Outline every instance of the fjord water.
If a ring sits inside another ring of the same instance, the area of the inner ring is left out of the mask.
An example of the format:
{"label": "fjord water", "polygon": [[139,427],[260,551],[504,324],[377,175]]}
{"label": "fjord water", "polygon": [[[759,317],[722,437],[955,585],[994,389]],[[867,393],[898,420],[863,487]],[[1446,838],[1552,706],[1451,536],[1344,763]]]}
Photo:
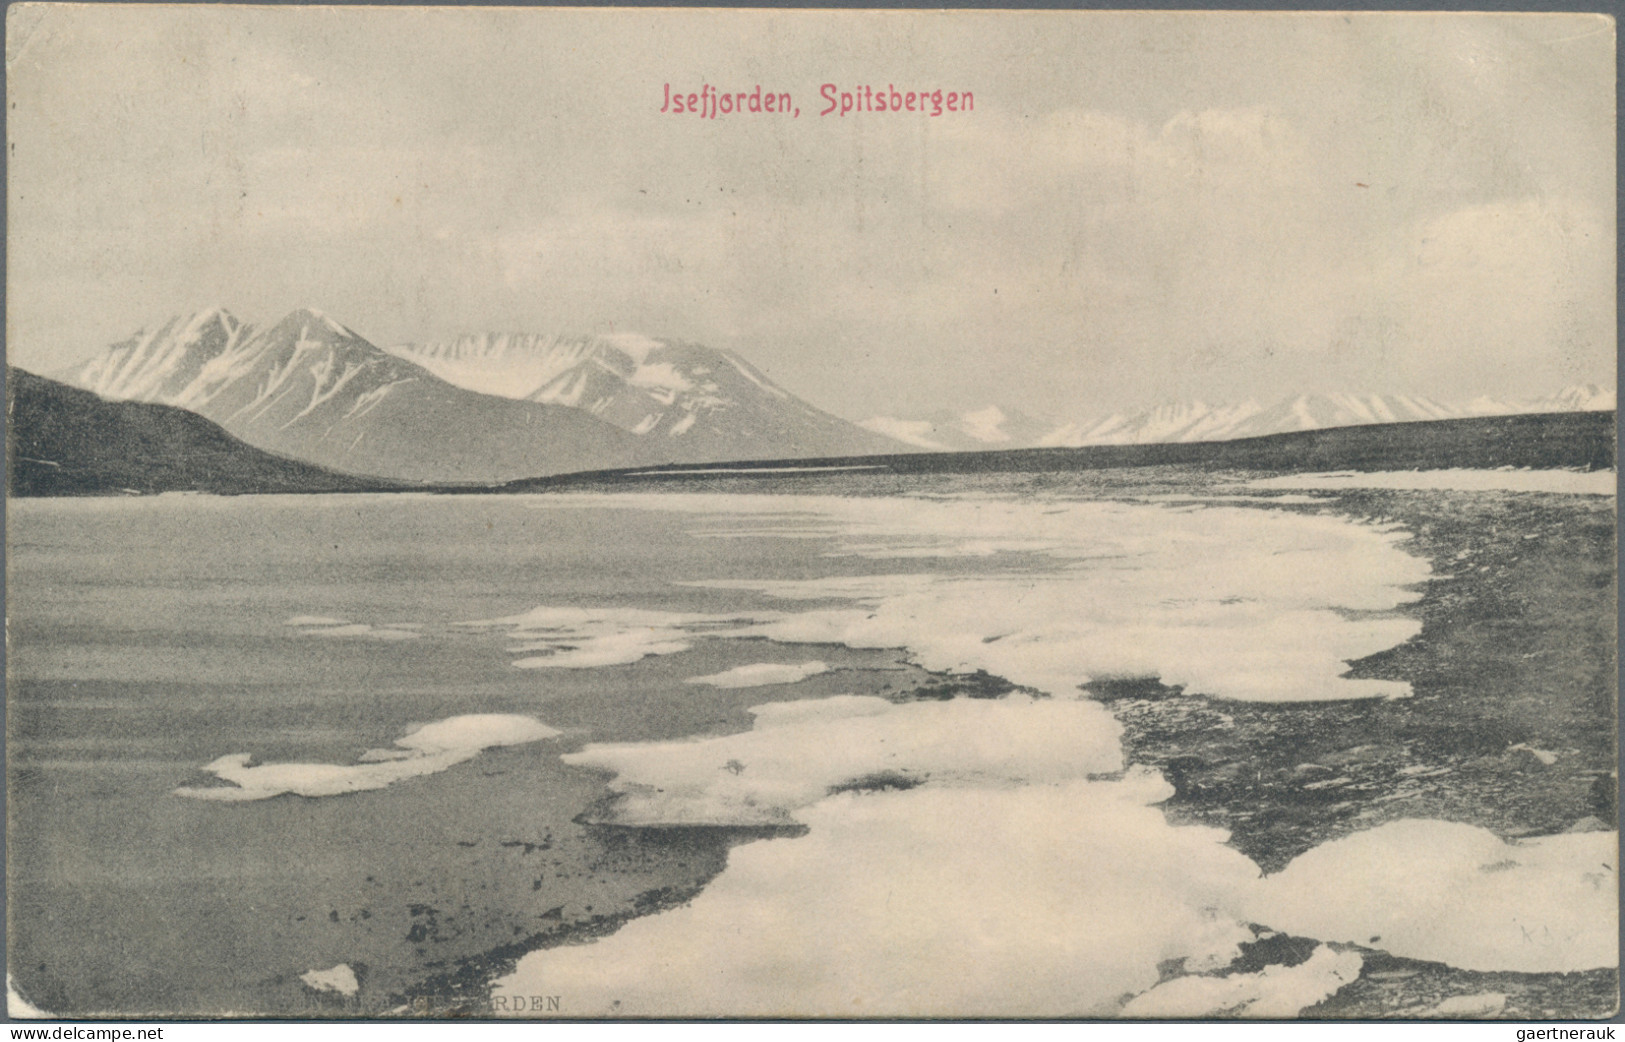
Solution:
{"label": "fjord water", "polygon": [[[616,911],[652,889],[692,886],[719,867],[724,846],[703,836],[650,853],[636,836],[599,836],[569,821],[604,791],[601,777],[559,764],[558,751],[585,740],[659,738],[749,727],[744,708],[764,695],[682,684],[684,678],[774,657],[725,645],[603,670],[526,672],[510,666],[500,634],[451,626],[558,602],[711,611],[742,596],[671,585],[669,579],[816,569],[818,547],[803,540],[758,540],[749,545],[687,540],[661,515],[603,510],[540,514],[521,498],[406,496],[13,500],[8,514],[10,640],[8,702],[10,969],[20,994],[47,1012],[244,1013],[316,1009],[302,973],[358,962],[369,1008],[446,964],[562,924]],[[563,737],[494,749],[443,772],[337,798],[217,802],[176,797],[176,788],[219,784],[200,769],[223,756],[248,752],[259,763],[353,764],[364,749],[387,748],[417,727],[464,714],[514,714],[543,720]],[[349,627],[289,626],[302,617],[346,621]],[[800,691],[832,691],[833,679],[812,678]],[[844,662],[872,663],[895,656],[852,653]],[[388,623],[396,637],[376,638],[364,630]]]}
{"label": "fjord water", "polygon": [[[855,1012],[1017,1013],[1107,1012],[1156,983],[1159,962],[1224,965],[1245,928],[1303,895],[1258,896],[1257,869],[1210,828],[1168,826],[1157,809],[1167,784],[1123,761],[1116,720],[1076,688],[1093,677],[1154,676],[1226,699],[1272,702],[1406,697],[1407,683],[1343,678],[1348,662],[1407,641],[1418,627],[1402,610],[1430,571],[1394,526],[1354,523],[1296,498],[1169,500],[1127,481],[1012,494],[992,480],[949,479],[910,495],[616,494],[14,501],[10,520],[10,963],[17,989],[38,1007],[57,1012],[377,1012],[439,979],[449,993],[492,981],[505,1008],[568,984],[564,1013]],[[896,698],[978,669],[1026,688],[997,700]],[[1537,857],[1521,891],[1549,888],[1575,874],[1566,847]],[[1298,987],[1314,1001],[1358,969],[1328,955]],[[1496,940],[1473,934],[1445,958],[1501,968]],[[988,945],[983,989],[958,989],[966,942]],[[345,964],[359,991],[338,995],[307,974]],[[684,951],[722,976],[656,973]],[[1567,935],[1532,957],[1592,959]],[[802,943],[835,922],[848,926],[840,945]],[[808,830],[736,846],[750,828]],[[616,937],[524,955],[562,940],[605,936]],[[773,919],[738,943],[750,913]]]}

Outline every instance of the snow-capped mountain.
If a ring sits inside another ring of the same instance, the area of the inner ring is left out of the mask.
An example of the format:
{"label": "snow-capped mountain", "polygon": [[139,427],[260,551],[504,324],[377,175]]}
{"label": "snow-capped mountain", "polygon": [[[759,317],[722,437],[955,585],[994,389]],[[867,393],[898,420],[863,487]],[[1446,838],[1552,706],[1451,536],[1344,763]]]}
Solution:
{"label": "snow-capped mountain", "polygon": [[1443,419],[1466,414],[1429,398],[1407,396],[1314,394],[1290,397],[1266,406],[1252,400],[1211,406],[1201,401],[1160,407],[1131,416],[1115,415],[1085,427],[1058,430],[1044,437],[1042,445],[1116,444],[1226,440],[1286,432],[1368,424]]}
{"label": "snow-capped mountain", "polygon": [[294,311],[272,327],[257,331],[218,307],[141,332],[59,376],[109,399],[138,400],[182,407],[207,417],[255,447],[351,473],[425,481],[494,481],[635,463],[635,438],[578,410],[472,392],[450,384],[410,361],[385,353],[347,327],[313,310]]}
{"label": "snow-capped mountain", "polygon": [[1140,413],[1118,413],[1077,423],[1056,427],[1038,439],[1034,444],[1042,446],[1065,446],[1219,440],[1234,436],[1227,432],[1263,411],[1257,403],[1250,401],[1213,406],[1201,401],[1163,405]]}
{"label": "snow-capped mountain", "polygon": [[850,455],[899,451],[905,446],[813,407],[781,388],[737,354],[690,343],[621,333],[597,336],[567,337],[532,334],[479,334],[439,343],[399,345],[388,349],[395,356],[410,361],[463,388],[579,410],[637,437],[641,463],[682,462]]}
{"label": "snow-capped mountain", "polygon": [[[1004,413],[996,407],[957,416],[941,414],[919,420],[879,417],[862,422],[865,428],[887,434],[920,449],[951,450],[1219,441],[1322,428],[1526,413],[1610,410],[1616,407],[1615,391],[1595,384],[1575,386],[1545,397],[1514,400],[1480,398],[1464,403],[1447,403],[1421,396],[1368,394],[1304,394],[1263,405],[1255,400],[1215,404],[1199,401],[1165,404],[1144,411],[1116,413],[1072,423],[1052,424],[1022,416],[1020,424],[994,423],[991,427],[979,425],[976,418],[1003,417]],[[976,430],[991,430],[1010,435],[1002,441],[974,436]]]}
{"label": "snow-capped mountain", "polygon": [[1521,411],[1532,412],[1597,411],[1615,410],[1617,406],[1617,389],[1594,384],[1571,385],[1557,394],[1534,400],[1528,403],[1530,407]]}
{"label": "snow-capped mountain", "polygon": [[905,420],[886,417],[878,417],[862,421],[859,426],[918,448],[939,451],[970,451],[1031,446],[1055,428],[1053,423],[1032,418],[1013,409],[1007,410],[993,404],[982,409],[963,413],[940,411],[920,420]]}

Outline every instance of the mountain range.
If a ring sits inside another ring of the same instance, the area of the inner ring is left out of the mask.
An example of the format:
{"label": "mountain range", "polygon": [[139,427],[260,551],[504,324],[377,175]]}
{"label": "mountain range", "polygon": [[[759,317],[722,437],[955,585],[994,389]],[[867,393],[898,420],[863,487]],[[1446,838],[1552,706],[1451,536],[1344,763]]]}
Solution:
{"label": "mountain range", "polygon": [[322,312],[303,308],[260,330],[221,309],[213,308],[139,332],[55,376],[107,399],[162,404],[192,411],[260,450],[345,473],[406,482],[486,484],[581,471],[691,463],[845,457],[914,452],[1199,442],[1369,424],[1615,408],[1612,389],[1581,385],[1546,398],[1448,403],[1415,395],[1300,394],[1277,402],[1178,403],[1063,422],[992,406],[965,413],[939,412],[920,418],[878,417],[856,424],[819,409],[783,389],[737,353],[632,333],[568,336],[528,333],[476,333],[444,341],[378,346]]}
{"label": "mountain range", "polygon": [[1613,390],[1592,384],[1572,386],[1554,395],[1525,399],[1478,398],[1464,403],[1448,403],[1420,396],[1329,393],[1298,395],[1263,404],[1256,400],[1211,404],[1201,401],[1171,403],[1136,412],[1122,412],[1066,423],[1042,420],[994,405],[966,413],[939,412],[920,419],[875,416],[859,425],[925,450],[946,451],[1224,441],[1265,435],[1361,425],[1507,415],[1614,410],[1617,396]]}
{"label": "mountain range", "polygon": [[154,402],[196,411],[256,447],[346,472],[420,482],[496,482],[556,473],[627,466],[728,459],[750,454],[829,455],[884,451],[895,446],[861,428],[815,409],[779,388],[738,357],[692,345],[632,338],[471,337],[445,344],[409,345],[386,351],[321,312],[302,308],[263,331],[241,322],[223,309],[215,308],[144,330],[59,375],[63,380],[110,399]]}
{"label": "mountain range", "polygon": [[563,337],[532,334],[480,334],[443,342],[391,346],[385,350],[465,390],[580,410],[640,439],[637,463],[724,461],[745,458],[784,458],[857,455],[899,451],[897,442],[820,410],[784,390],[736,353],[684,342],[624,333],[594,336]]}

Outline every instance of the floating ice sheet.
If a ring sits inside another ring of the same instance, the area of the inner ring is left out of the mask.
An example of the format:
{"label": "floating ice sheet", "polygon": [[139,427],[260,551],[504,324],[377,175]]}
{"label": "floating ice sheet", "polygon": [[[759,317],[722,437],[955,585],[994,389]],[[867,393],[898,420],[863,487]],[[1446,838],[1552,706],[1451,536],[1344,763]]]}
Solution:
{"label": "floating ice sheet", "polygon": [[1270,966],[1258,972],[1216,976],[1189,975],[1169,980],[1134,998],[1121,1011],[1125,1017],[1161,1019],[1180,1018],[1243,1017],[1263,1019],[1293,1018],[1303,1009],[1324,1000],[1358,977],[1364,961],[1356,952],[1336,952],[1320,944],[1306,961],[1294,966]]}
{"label": "floating ice sheet", "polygon": [[265,799],[286,793],[314,797],[380,789],[400,780],[435,773],[474,758],[485,749],[533,742],[557,736],[562,733],[530,717],[510,714],[474,714],[458,716],[424,726],[396,741],[397,749],[369,750],[361,755],[356,765],[297,763],[252,765],[252,754],[242,753],[222,756],[204,767],[232,786],[178,787],[173,794],[198,799],[233,802]]}
{"label": "floating ice sheet", "polygon": [[1356,943],[1400,955],[1478,971],[1561,972],[1618,966],[1617,893],[1618,832],[1562,834],[1508,844],[1487,830],[1465,824],[1406,819],[1327,843],[1302,855],[1260,885],[1249,904],[1250,913],[1277,929],[1323,940]]}
{"label": "floating ice sheet", "polygon": [[[1180,510],[1149,504],[1038,502],[971,497],[911,498],[673,494],[548,497],[537,508],[624,507],[696,514],[699,534],[742,538],[772,534],[777,527],[824,530],[838,554],[942,559],[937,572],[790,581],[763,579],[700,581],[694,585],[750,590],[787,600],[850,600],[857,607],[759,614],[730,631],[721,617],[613,609],[547,608],[501,621],[543,655],[518,663],[531,667],[603,665],[683,649],[694,634],[759,636],[781,641],[906,648],[928,669],[967,673],[980,669],[1057,696],[1072,696],[1080,685],[1102,676],[1147,676],[1217,697],[1264,701],[1301,701],[1408,695],[1404,682],[1344,678],[1349,662],[1400,644],[1420,631],[1418,621],[1391,613],[1420,596],[1413,587],[1430,576],[1428,563],[1403,552],[1404,531],[1337,518],[1237,507]],[[1049,557],[1045,570],[1012,567],[1006,575],[966,571],[954,559],[1018,552]]]}
{"label": "floating ice sheet", "polygon": [[842,789],[906,788],[926,783],[956,786],[1034,784],[1069,780],[1121,770],[1120,725],[1097,702],[1034,700],[1020,695],[998,700],[967,699],[895,704],[878,697],[846,696],[753,706],[754,730],[738,734],[690,741],[593,745],[562,758],[568,763],[613,772],[617,801],[605,820],[621,825],[781,825],[795,823],[797,812]]}
{"label": "floating ice sheet", "polygon": [[463,623],[466,628],[507,628],[517,643],[509,650],[521,656],[513,665],[529,669],[562,668],[580,669],[635,663],[646,657],[679,653],[690,649],[692,633],[710,630],[734,620],[704,615],[633,609],[542,606],[516,616]]}
{"label": "floating ice sheet", "polygon": [[1224,832],[1200,827],[1170,829],[1154,805],[1159,789],[1137,777],[1128,781],[946,787],[836,794],[798,812],[807,835],[752,843],[731,851],[727,870],[686,907],[633,921],[603,941],[531,953],[495,987],[494,995],[530,994],[541,988],[569,995],[581,1015],[1056,1016],[1116,1013],[1124,995],[1154,986],[1161,961],[1185,956],[1194,965],[1223,966],[1253,934],[1233,918],[1214,914],[1255,877],[1256,867],[1223,844]]}
{"label": "floating ice sheet", "polygon": [[[1236,956],[1253,923],[1319,940],[1349,942],[1469,969],[1529,972],[1578,970],[1615,964],[1613,833],[1565,835],[1507,845],[1483,829],[1435,821],[1401,822],[1324,845],[1269,879],[1207,826],[1171,826],[1156,806],[1173,791],[1157,773],[1134,768],[1118,777],[1117,724],[1098,704],[1013,697],[898,704],[846,695],[757,707],[752,732],[704,740],[591,745],[566,760],[614,773],[615,799],[602,819],[623,826],[802,824],[807,834],[738,847],[721,876],[688,906],[635,921],[604,941],[531,953],[496,988],[496,995],[567,989],[584,1015],[1069,1016],[1288,1016],[1331,995],[1359,973],[1360,957],[1323,948],[1302,965],[1208,979]],[[1159,967],[1176,958],[1192,976],[1158,986]]]}
{"label": "floating ice sheet", "polygon": [[346,620],[332,617],[307,615],[289,618],[284,624],[291,627],[297,627],[300,635],[332,638],[361,637],[387,641],[416,639],[421,635],[414,631],[422,627],[418,624],[408,623],[373,625],[362,623],[351,623]]}
{"label": "floating ice sheet", "polygon": [[828,671],[828,666],[823,661],[808,661],[800,663],[754,663],[733,668],[717,674],[688,678],[685,682],[689,684],[702,684],[723,688],[736,688],[760,686],[790,684]]}

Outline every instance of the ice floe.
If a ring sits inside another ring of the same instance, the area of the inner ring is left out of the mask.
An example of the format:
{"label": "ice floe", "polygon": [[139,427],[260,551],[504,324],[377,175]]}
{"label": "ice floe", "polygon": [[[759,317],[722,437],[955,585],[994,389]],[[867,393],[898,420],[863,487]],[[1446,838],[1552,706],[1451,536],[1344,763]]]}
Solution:
{"label": "ice floe", "polygon": [[175,788],[174,795],[214,801],[252,801],[287,794],[316,797],[379,789],[402,780],[438,772],[476,757],[485,749],[528,743],[554,737],[562,733],[528,716],[509,714],[474,714],[457,716],[418,728],[394,743],[399,748],[367,750],[354,765],[303,763],[252,764],[253,754],[241,753],[222,756],[203,768],[232,785]]}
{"label": "ice floe", "polygon": [[1099,703],[1010,696],[995,700],[962,699],[898,704],[871,697],[845,696],[757,706],[749,733],[700,740],[590,745],[566,761],[614,772],[615,799],[603,819],[625,826],[802,824],[807,834],[734,849],[724,873],[686,907],[637,920],[600,942],[528,954],[494,994],[522,994],[541,983],[572,994],[581,1013],[733,1015],[1075,1015],[1116,1012],[1124,996],[1155,985],[1160,962],[1182,957],[1193,970],[1226,966],[1254,934],[1232,913],[1259,871],[1225,844],[1226,832],[1204,827],[1171,828],[1156,805],[1173,791],[1156,772],[1122,769],[1118,724]]}
{"label": "ice floe", "polygon": [[[849,600],[858,606],[762,615],[730,633],[716,617],[615,609],[549,608],[503,621],[547,655],[519,662],[530,667],[611,664],[683,649],[698,629],[709,627],[713,636],[759,636],[781,641],[906,648],[928,669],[956,672],[983,670],[1054,695],[1073,696],[1079,685],[1103,676],[1146,676],[1216,697],[1264,701],[1300,701],[1409,695],[1405,682],[1344,678],[1349,662],[1403,643],[1419,631],[1418,621],[1391,613],[1420,596],[1413,587],[1431,575],[1428,563],[1401,550],[1406,532],[1339,518],[1237,507],[1186,509],[1114,502],[1040,503],[972,497],[938,499],[672,494],[551,497],[537,504],[560,509],[610,505],[702,515],[696,534],[737,538],[773,534],[776,528],[825,531],[835,554],[943,558],[943,569],[929,573],[800,580],[714,580],[693,585],[749,590],[788,600]],[[1050,566],[992,575],[956,567],[952,559],[1015,552],[1045,554]]]}
{"label": "ice floe", "polygon": [[1518,743],[1509,746],[1508,751],[1522,751],[1527,752],[1533,756],[1543,765],[1550,766],[1556,763],[1559,757],[1556,753],[1546,750],[1536,748],[1526,743]]}
{"label": "ice floe", "polygon": [[689,684],[701,684],[724,688],[736,688],[796,683],[811,676],[827,672],[829,667],[823,661],[808,661],[800,663],[754,663],[733,668],[717,674],[688,678],[685,682]]}
{"label": "ice floe", "polygon": [[1486,992],[1468,995],[1456,996],[1446,999],[1427,1011],[1423,1016],[1461,1019],[1490,1017],[1500,1013],[1505,1006],[1508,997],[1506,993],[1494,992]]}
{"label": "ice floe", "polygon": [[[936,1016],[1073,1015],[1286,1017],[1331,995],[1359,974],[1361,957],[1322,946],[1302,965],[1219,977],[1257,924],[1326,942],[1339,941],[1476,970],[1569,971],[1615,964],[1613,833],[1582,833],[1507,844],[1485,830],[1438,821],[1399,822],[1325,844],[1271,878],[1227,845],[1220,829],[1168,823],[1157,806],[1173,789],[1154,771],[1120,767],[1117,724],[1095,703],[1016,696],[899,704],[850,695],[759,706],[750,733],[698,740],[590,745],[566,761],[610,772],[616,797],[597,819],[623,826],[804,825],[805,835],[751,843],[732,852],[726,870],[688,906],[637,920],[599,943],[532,952],[493,994],[527,994],[545,986],[569,990],[583,1014]],[[1190,976],[1159,984],[1159,968],[1178,958]]]}
{"label": "ice floe", "polygon": [[[860,597],[860,609],[814,609],[746,626],[743,633],[788,643],[839,643],[858,648],[906,647],[914,660],[927,669],[959,673],[982,670],[1053,695],[1070,696],[1084,683],[1102,677],[1159,677],[1164,683],[1215,697],[1259,701],[1308,701],[1409,695],[1408,683],[1344,677],[1351,661],[1400,644],[1420,632],[1417,620],[1397,616],[1356,618],[1325,608],[1298,609],[1233,593],[1214,595],[1198,588],[1185,598],[1146,587],[1115,598],[1111,587],[1131,587],[1144,577],[1088,573],[1014,578],[936,577],[922,584],[913,575],[891,596]],[[822,599],[840,595],[841,587],[810,580],[797,583],[722,581],[703,585],[743,588],[775,596]]]}
{"label": "ice floe", "polygon": [[1574,470],[1464,469],[1382,472],[1343,472],[1285,475],[1251,481],[1250,487],[1262,489],[1351,489],[1356,488],[1434,490],[1536,492],[1612,496],[1616,494],[1617,474],[1614,470],[1580,471]]}
{"label": "ice floe", "polygon": [[734,620],[724,617],[635,609],[542,606],[515,616],[462,623],[465,628],[507,628],[516,644],[509,651],[522,656],[512,664],[520,668],[590,668],[635,663],[646,657],[673,654],[690,650],[692,633],[716,628]]}
{"label": "ice floe", "polygon": [[1226,833],[1203,827],[1169,828],[1142,777],[1120,782],[1070,781],[1052,784],[939,787],[838,794],[797,812],[807,835],[752,843],[731,851],[727,869],[687,906],[634,921],[601,942],[530,953],[492,995],[527,994],[542,986],[568,995],[581,1015],[910,1016],[1056,1016],[1116,1013],[1124,996],[1154,986],[1159,962],[1181,956],[1196,966],[1225,966],[1253,934],[1233,918],[1214,913],[1257,875],[1250,861],[1222,845]]}
{"label": "ice floe", "polygon": [[333,993],[352,998],[359,990],[359,982],[353,970],[348,964],[341,963],[327,970],[312,970],[301,975],[300,980],[314,991]]}
{"label": "ice floe", "polygon": [[421,636],[417,631],[422,624],[408,623],[385,624],[376,626],[363,623],[351,623],[344,619],[322,616],[295,616],[285,621],[284,626],[297,627],[300,636],[335,637],[362,637],[387,641],[415,639]]}
{"label": "ice floe", "polygon": [[[1556,837],[1509,846],[1485,831],[1436,821],[1387,826],[1312,850],[1270,880],[1211,827],[1170,825],[1156,805],[1173,791],[1155,772],[1122,769],[1118,724],[1101,705],[1076,698],[1078,685],[1101,676],[1151,676],[1217,697],[1274,701],[1406,695],[1405,684],[1345,678],[1349,662],[1403,642],[1419,628],[1392,610],[1413,600],[1429,566],[1402,551],[1403,531],[1331,517],[1226,506],[1181,509],[1143,504],[680,495],[549,497],[546,507],[623,506],[700,514],[696,535],[729,538],[823,531],[833,554],[943,559],[933,572],[804,580],[735,579],[695,582],[796,601],[848,602],[737,618],[555,607],[500,621],[529,650],[609,659],[615,649],[685,644],[697,635],[904,648],[928,670],[988,672],[1052,696],[908,703],[848,695],[755,707],[752,731],[713,739],[590,745],[565,760],[614,775],[599,820],[623,826],[804,825],[806,834],[751,843],[732,851],[727,868],[688,906],[635,920],[598,943],[533,952],[495,986],[495,995],[567,991],[583,1015],[1084,1016],[1153,1009],[1284,1017],[1329,995],[1359,972],[1359,956],[1322,947],[1304,965],[1158,986],[1160,967],[1177,958],[1195,976],[1228,966],[1256,923],[1323,941],[1345,941],[1474,969],[1611,965],[1613,923],[1611,833]],[[989,568],[986,558],[1013,551],[1046,555],[1045,568]]]}
{"label": "ice floe", "polygon": [[1329,997],[1358,977],[1364,961],[1356,952],[1337,952],[1322,944],[1301,964],[1269,966],[1259,972],[1216,976],[1182,976],[1159,985],[1129,1001],[1122,1010],[1123,1016],[1141,1018],[1208,1018],[1212,1017],[1293,1018],[1303,1009]]}
{"label": "ice floe", "polygon": [[615,804],[602,819],[621,825],[782,825],[796,822],[795,813],[842,789],[908,788],[929,781],[938,786],[1045,784],[1121,770],[1120,727],[1108,711],[1095,702],[1036,700],[1019,695],[997,700],[965,699],[897,704],[876,697],[846,696],[753,706],[754,729],[739,734],[689,741],[595,744],[563,757],[566,763],[614,772]]}
{"label": "ice floe", "polygon": [[1569,833],[1508,844],[1484,828],[1433,820],[1404,820],[1329,842],[1296,858],[1283,871],[1262,882],[1249,903],[1250,915],[1276,929],[1322,940],[1356,943],[1405,957],[1442,962],[1458,968],[1478,971],[1563,972],[1618,966],[1617,893],[1618,832]]}

